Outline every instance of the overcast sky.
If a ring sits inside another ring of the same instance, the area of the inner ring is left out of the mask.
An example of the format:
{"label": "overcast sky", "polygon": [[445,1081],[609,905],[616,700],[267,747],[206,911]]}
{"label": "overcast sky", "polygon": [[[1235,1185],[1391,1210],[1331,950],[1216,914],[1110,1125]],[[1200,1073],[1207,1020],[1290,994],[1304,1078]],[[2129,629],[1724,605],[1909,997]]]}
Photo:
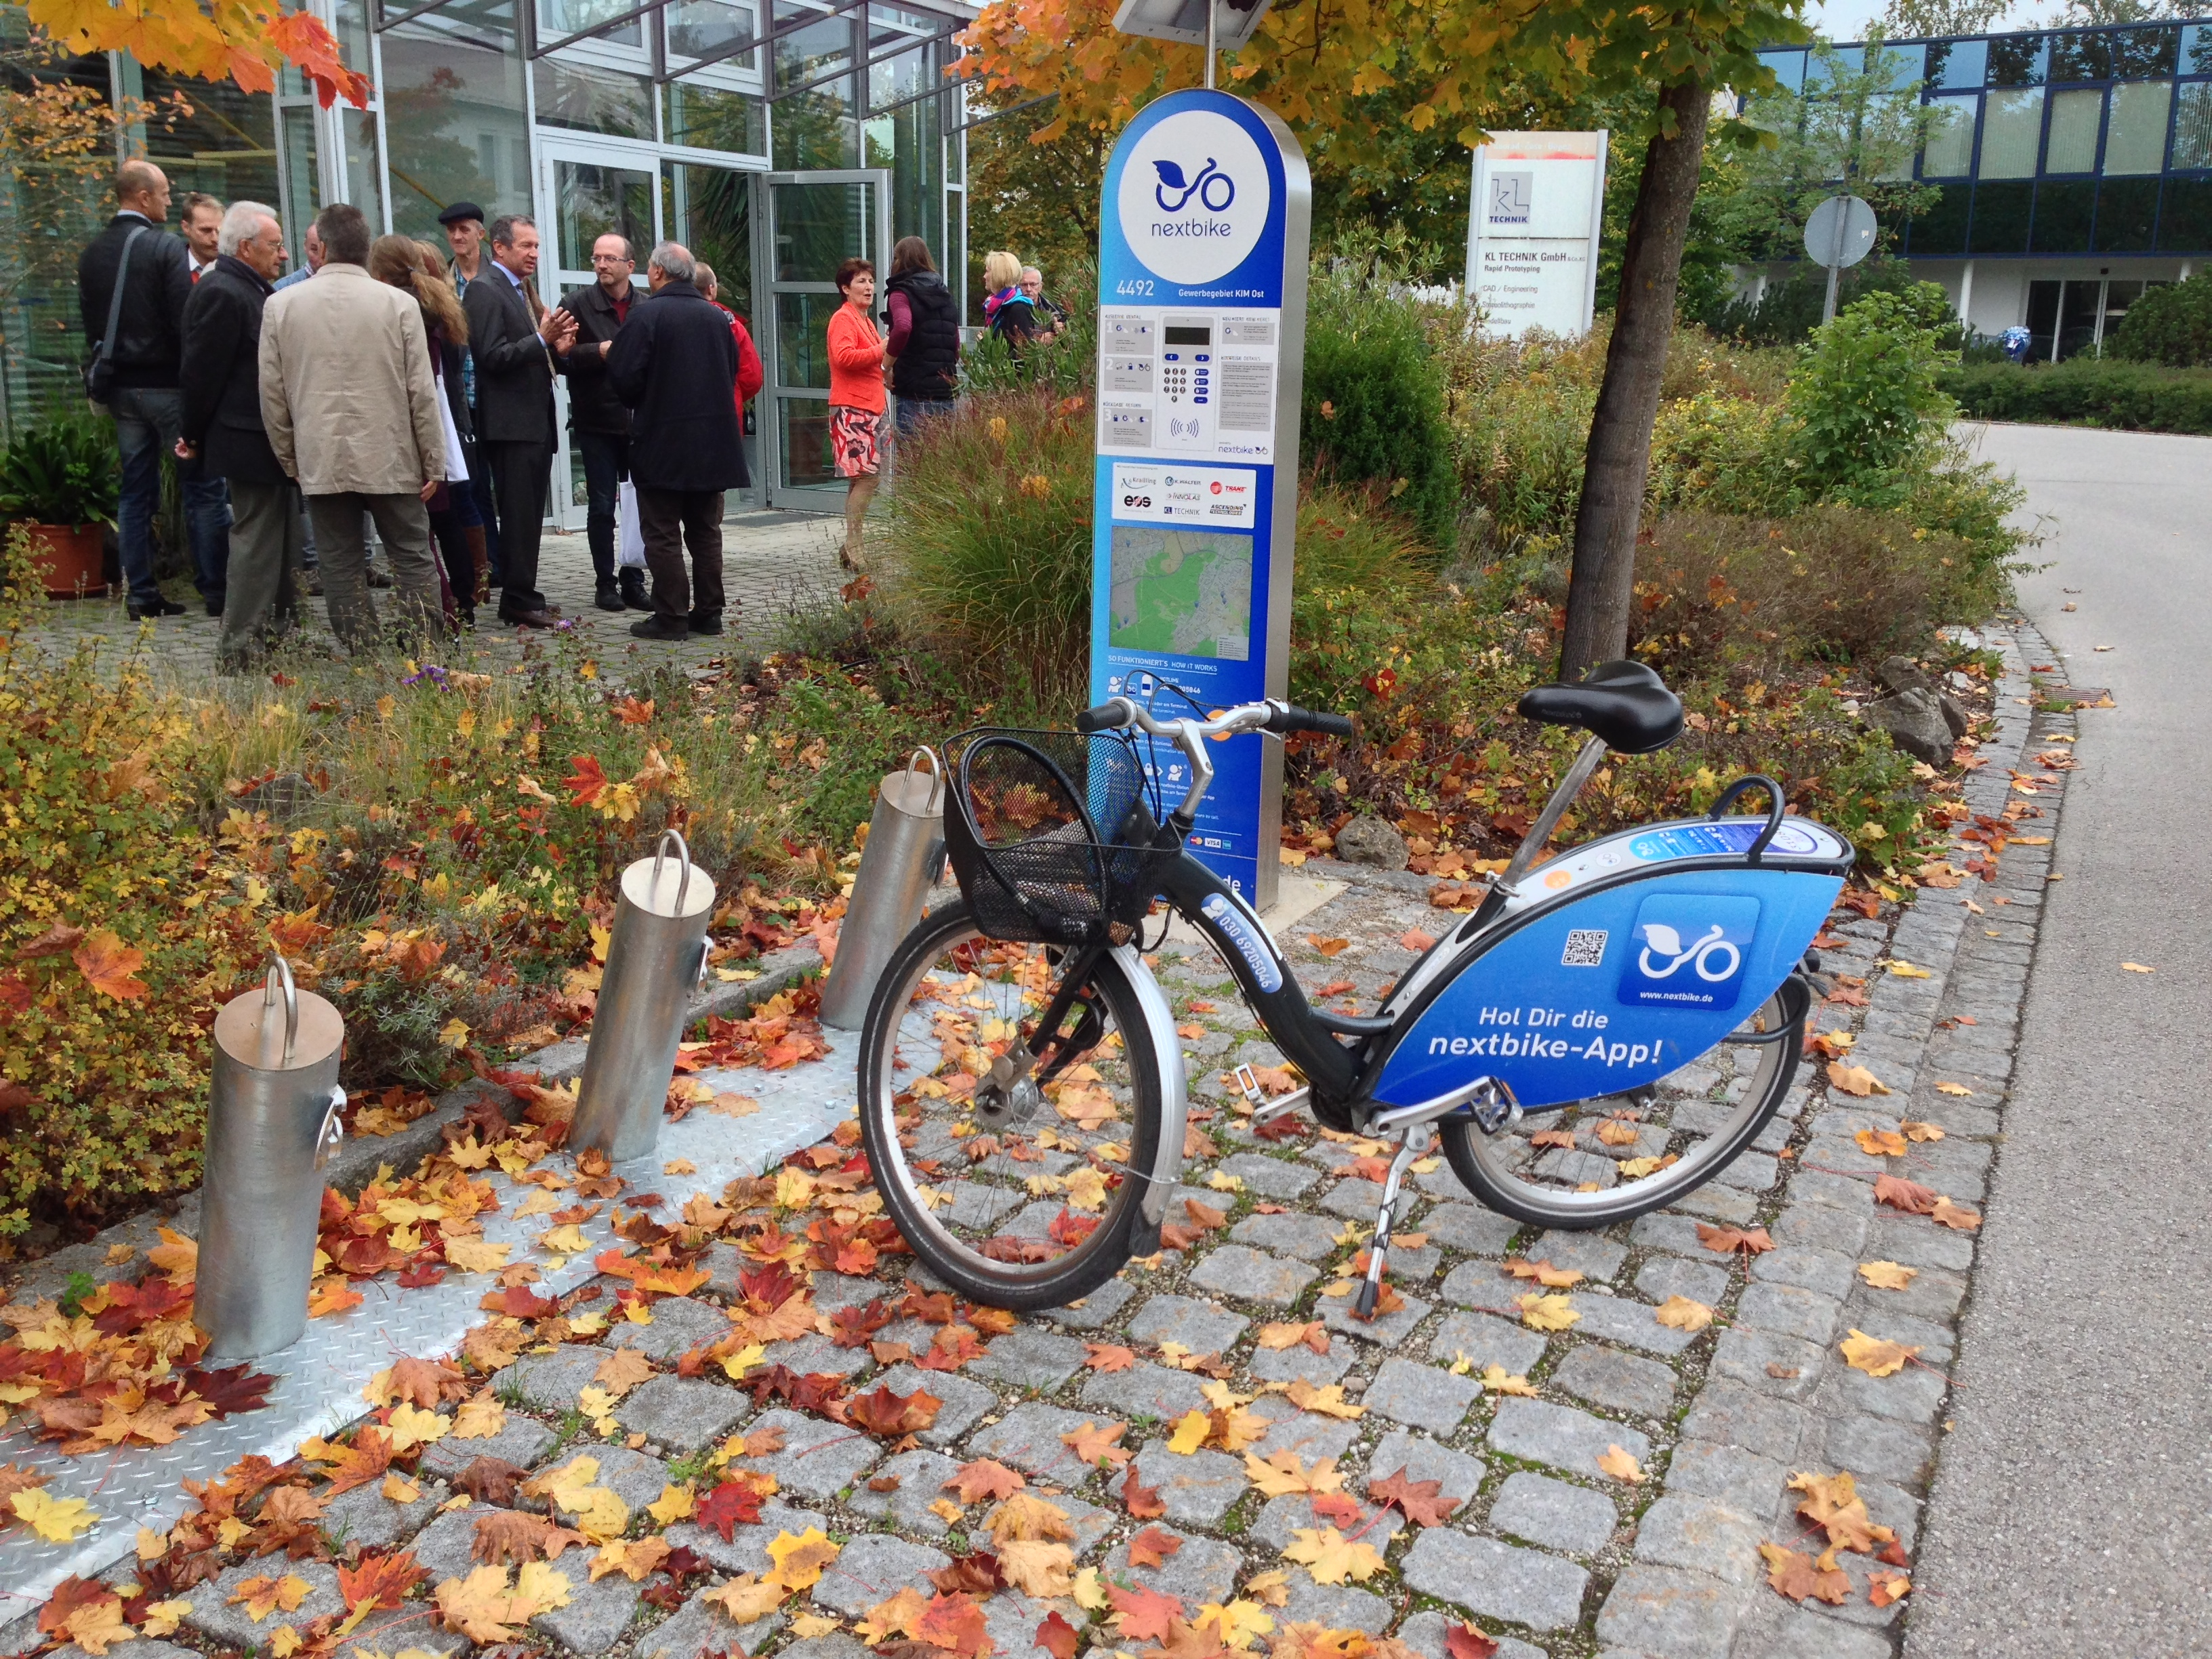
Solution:
{"label": "overcast sky", "polygon": [[[1825,38],[1841,43],[1861,39],[1869,23],[1880,17],[1884,9],[1883,0],[1809,0],[1806,20]],[[2061,9],[2060,0],[2023,0],[1998,27],[2004,28],[2028,27]]]}

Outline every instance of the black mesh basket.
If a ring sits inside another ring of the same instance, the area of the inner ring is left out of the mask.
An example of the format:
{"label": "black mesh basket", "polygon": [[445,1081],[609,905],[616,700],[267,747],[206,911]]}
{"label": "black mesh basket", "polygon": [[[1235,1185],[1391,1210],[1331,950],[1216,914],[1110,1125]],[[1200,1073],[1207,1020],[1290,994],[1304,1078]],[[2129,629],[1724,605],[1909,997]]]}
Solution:
{"label": "black mesh basket", "polygon": [[1159,828],[1159,802],[1134,739],[1127,735],[979,728],[957,736],[945,746],[954,782],[945,821],[946,849],[962,891],[984,934],[997,939],[1075,946],[1126,942],[1149,908],[1159,870],[1180,851],[1180,843]]}

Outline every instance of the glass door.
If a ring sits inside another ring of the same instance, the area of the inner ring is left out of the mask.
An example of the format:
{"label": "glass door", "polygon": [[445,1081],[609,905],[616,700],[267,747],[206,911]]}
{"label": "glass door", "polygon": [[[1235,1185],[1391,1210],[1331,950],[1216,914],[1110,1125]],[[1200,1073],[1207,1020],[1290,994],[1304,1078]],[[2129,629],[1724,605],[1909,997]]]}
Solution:
{"label": "glass door", "polygon": [[765,333],[759,340],[769,378],[760,420],[769,506],[823,511],[841,508],[845,488],[832,463],[829,434],[829,373],[826,349],[826,324],[842,301],[833,275],[844,258],[858,255],[873,262],[880,281],[887,270],[890,245],[890,170],[869,168],[769,173],[764,178],[765,209],[757,217],[764,243],[761,262],[770,280],[758,312]]}
{"label": "glass door", "polygon": [[[661,165],[662,235],[681,243],[715,273],[718,301],[742,320],[765,362],[766,345],[753,298],[752,191],[745,173],[732,167],[696,161],[664,160]],[[760,505],[765,499],[759,429],[765,421],[765,399],[758,396],[744,409],[744,444],[750,488],[729,493],[726,507],[732,511]]]}

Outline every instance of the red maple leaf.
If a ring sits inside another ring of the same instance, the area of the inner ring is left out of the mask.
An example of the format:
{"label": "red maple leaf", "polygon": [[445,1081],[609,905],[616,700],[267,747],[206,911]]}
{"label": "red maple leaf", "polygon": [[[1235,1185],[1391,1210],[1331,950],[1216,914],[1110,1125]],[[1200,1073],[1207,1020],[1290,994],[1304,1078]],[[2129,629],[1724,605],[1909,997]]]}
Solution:
{"label": "red maple leaf", "polygon": [[1452,1511],[1459,1507],[1459,1500],[1442,1499],[1440,1480],[1409,1481],[1407,1469],[1402,1467],[1392,1475],[1369,1481],[1369,1496],[1384,1505],[1395,1504],[1416,1524],[1425,1527],[1442,1525]]}
{"label": "red maple leaf", "polygon": [[749,1486],[733,1482],[723,1482],[699,1504],[696,1512],[697,1522],[718,1532],[726,1543],[732,1540],[735,1526],[758,1524],[763,1496]]}
{"label": "red maple leaf", "polygon": [[1073,1659],[1079,1638],[1078,1631],[1056,1610],[1050,1613],[1038,1626],[1033,1639],[1036,1645],[1043,1648],[1055,1659]]}
{"label": "red maple leaf", "polygon": [[864,1307],[850,1306],[838,1310],[830,1316],[832,1342],[840,1347],[853,1348],[864,1346],[875,1333],[892,1322],[892,1314],[880,1297],[872,1299]]}
{"label": "red maple leaf", "polygon": [[522,1319],[535,1319],[545,1317],[557,1311],[558,1303],[536,1294],[526,1286],[516,1286],[505,1290],[489,1292],[478,1304],[481,1310]]}
{"label": "red maple leaf", "polygon": [[573,805],[596,806],[610,787],[610,782],[596,757],[590,755],[572,756],[573,774],[563,781]]}
{"label": "red maple leaf", "polygon": [[1499,1650],[1498,1642],[1468,1622],[1447,1623],[1444,1634],[1448,1659],[1493,1659]]}
{"label": "red maple leaf", "polygon": [[1181,1619],[1185,1609],[1179,1600],[1147,1589],[1126,1589],[1110,1584],[1106,1587],[1107,1598],[1115,1610],[1115,1620],[1120,1634],[1133,1640],[1164,1640],[1169,1636],[1170,1621]]}
{"label": "red maple leaf", "polygon": [[184,1386],[209,1404],[216,1419],[265,1407],[269,1403],[265,1396],[278,1379],[273,1375],[251,1372],[248,1365],[243,1364],[232,1367],[210,1370],[195,1367],[185,1373]]}
{"label": "red maple leaf", "polygon": [[1072,1248],[1089,1237],[1100,1224],[1100,1217],[1074,1215],[1064,1206],[1048,1228],[1048,1237],[1055,1242]]}
{"label": "red maple leaf", "polygon": [[931,1427],[942,1407],[943,1401],[921,1389],[902,1396],[885,1386],[845,1401],[845,1420],[884,1438],[896,1438]]}
{"label": "red maple leaf", "polygon": [[965,1593],[947,1595],[940,1593],[934,1596],[915,1629],[918,1639],[966,1659],[982,1659],[992,1649],[981,1608]]}
{"label": "red maple leaf", "polygon": [[368,1601],[381,1610],[397,1610],[408,1590],[429,1577],[428,1570],[419,1565],[410,1549],[389,1553],[364,1555],[356,1566],[338,1565],[337,1571],[341,1595],[349,1613]]}
{"label": "red maple leaf", "polygon": [[1136,1465],[1133,1460],[1128,1464],[1121,1494],[1130,1514],[1139,1519],[1154,1518],[1165,1515],[1165,1506],[1157,1487],[1142,1486],[1138,1480]]}

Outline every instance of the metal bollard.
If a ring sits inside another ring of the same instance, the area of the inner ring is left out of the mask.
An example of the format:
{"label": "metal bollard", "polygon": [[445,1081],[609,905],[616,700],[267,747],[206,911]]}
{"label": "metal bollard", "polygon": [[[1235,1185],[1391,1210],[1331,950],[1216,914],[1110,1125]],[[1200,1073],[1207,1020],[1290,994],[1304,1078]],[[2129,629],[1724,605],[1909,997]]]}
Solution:
{"label": "metal bollard", "polygon": [[[570,1146],[577,1151],[595,1147],[617,1162],[648,1155],[655,1147],[691,997],[704,976],[708,926],[717,898],[714,882],[693,867],[684,836],[672,829],[664,832],[653,858],[637,860],[624,872],[581,1082]],[[664,867],[671,840],[681,855],[678,867]]]}
{"label": "metal bollard", "polygon": [[[343,1134],[339,1115],[347,1097],[337,1083],[345,1028],[333,1005],[313,993],[297,992],[289,963],[273,957],[260,992],[234,998],[217,1015],[194,1310],[195,1322],[211,1337],[204,1363],[233,1363],[271,1354],[297,1341],[306,1328],[324,1183],[319,1175]],[[276,1013],[280,984],[283,1010]]]}
{"label": "metal bollard", "polygon": [[[922,902],[944,859],[943,819],[945,781],[942,761],[924,746],[915,750],[905,769],[884,777],[821,1004],[820,1018],[825,1024],[852,1030],[862,1025],[878,981],[893,953],[921,917]],[[915,769],[915,760],[927,757],[932,764],[928,775]]]}

